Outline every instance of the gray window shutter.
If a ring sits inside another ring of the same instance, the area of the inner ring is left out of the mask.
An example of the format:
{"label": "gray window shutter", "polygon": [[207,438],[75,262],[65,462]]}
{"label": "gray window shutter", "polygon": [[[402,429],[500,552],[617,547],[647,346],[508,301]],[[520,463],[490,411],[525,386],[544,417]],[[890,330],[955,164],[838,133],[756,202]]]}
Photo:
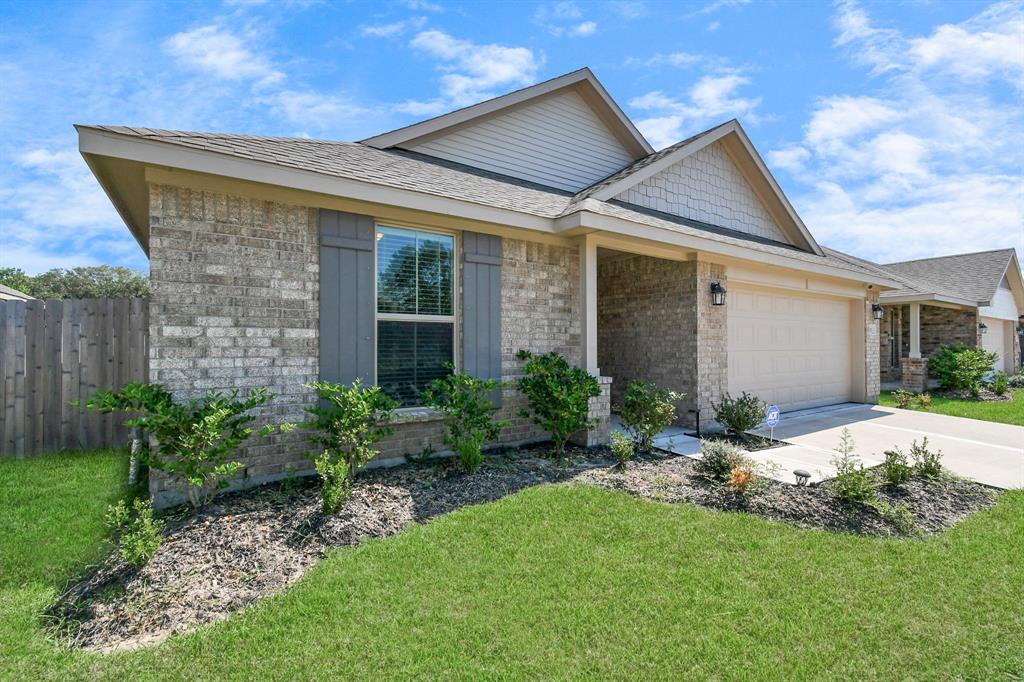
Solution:
{"label": "gray window shutter", "polygon": [[319,299],[320,321],[320,380],[349,384],[359,377],[367,384],[375,383],[375,364],[376,342],[374,269],[374,223],[372,217],[329,210],[320,210],[320,294]]}
{"label": "gray window shutter", "polygon": [[[501,380],[502,376],[501,358],[501,282],[502,242],[501,237],[470,232],[463,232],[463,287],[462,310],[463,350],[463,368],[471,375],[478,378]],[[500,404],[500,390],[494,400]]]}

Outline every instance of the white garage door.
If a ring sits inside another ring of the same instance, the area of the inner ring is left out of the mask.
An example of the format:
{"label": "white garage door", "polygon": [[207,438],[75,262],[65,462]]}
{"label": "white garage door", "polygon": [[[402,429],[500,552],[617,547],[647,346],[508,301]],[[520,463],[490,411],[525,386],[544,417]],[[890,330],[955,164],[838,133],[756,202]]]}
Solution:
{"label": "white garage door", "polygon": [[981,335],[982,345],[984,349],[998,354],[998,359],[993,367],[998,370],[1005,370],[1007,366],[1006,360],[1005,343],[1005,321],[995,318],[981,317],[980,322],[987,325],[986,333]]}
{"label": "white garage door", "polygon": [[845,402],[851,398],[850,306],[846,299],[790,293],[770,289],[730,285],[728,297],[728,387],[733,396],[746,390],[786,411]]}

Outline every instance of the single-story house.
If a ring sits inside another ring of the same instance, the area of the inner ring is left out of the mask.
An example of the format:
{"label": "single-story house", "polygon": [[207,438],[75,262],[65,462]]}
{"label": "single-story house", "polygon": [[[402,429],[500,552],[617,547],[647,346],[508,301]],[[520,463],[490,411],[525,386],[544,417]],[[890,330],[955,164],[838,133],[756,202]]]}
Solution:
{"label": "single-story house", "polygon": [[880,300],[883,310],[880,332],[880,364],[883,382],[900,382],[909,390],[920,391],[927,389],[926,361],[942,346],[959,344],[991,350],[999,355],[995,369],[1015,374],[1021,367],[1020,321],[1024,311],[1024,280],[1015,249],[997,250],[907,261],[878,265],[881,269],[903,283],[901,287],[881,293]]}
{"label": "single-story house", "polygon": [[[654,149],[587,68],[358,143],[92,125],[77,125],[82,155],[151,261],[150,378],[185,398],[210,390],[267,386],[277,397],[266,409],[267,418],[296,420],[316,398],[303,384],[318,379],[346,382],[359,378],[381,385],[404,405],[395,434],[382,444],[383,460],[444,448],[438,416],[418,403],[419,392],[451,363],[477,376],[513,380],[522,372],[517,350],[557,351],[600,378],[603,394],[591,403],[597,426],[582,437],[587,444],[609,438],[609,408],[633,378],[651,381],[687,393],[680,420],[712,424],[711,404],[727,392],[749,391],[788,410],[850,401],[875,402],[879,392],[878,323],[872,312],[881,291],[902,285],[884,272],[819,245],[793,208],[738,121],[732,120],[662,150]],[[247,447],[244,484],[279,478],[291,467],[307,469],[302,434],[293,431]],[[546,436],[520,414],[522,398],[507,388],[500,415],[512,421],[499,438],[510,445]],[[169,494],[165,479],[152,482],[155,495]]]}
{"label": "single-story house", "polygon": [[15,301],[22,301],[33,300],[33,297],[23,292],[8,286],[0,284],[0,301],[12,300]]}

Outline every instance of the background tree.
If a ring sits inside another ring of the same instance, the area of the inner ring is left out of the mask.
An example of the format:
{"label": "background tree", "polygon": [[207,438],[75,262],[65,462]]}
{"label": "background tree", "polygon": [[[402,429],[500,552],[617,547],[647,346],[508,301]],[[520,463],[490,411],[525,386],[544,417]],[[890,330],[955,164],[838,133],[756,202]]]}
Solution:
{"label": "background tree", "polygon": [[150,289],[148,275],[122,266],[99,265],[101,266],[86,266],[67,269],[56,268],[35,276],[26,275],[20,268],[0,268],[0,283],[16,289],[39,299],[116,298],[148,297]]}

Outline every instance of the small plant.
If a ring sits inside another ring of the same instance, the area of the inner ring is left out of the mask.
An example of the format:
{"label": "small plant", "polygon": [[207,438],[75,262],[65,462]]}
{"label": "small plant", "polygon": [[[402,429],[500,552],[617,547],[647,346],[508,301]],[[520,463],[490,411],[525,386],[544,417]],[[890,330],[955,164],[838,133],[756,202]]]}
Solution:
{"label": "small plant", "polygon": [[323,482],[321,493],[324,513],[335,513],[351,496],[351,480],[355,473],[379,453],[373,445],[394,431],[388,424],[398,403],[386,395],[379,386],[364,387],[358,378],[351,386],[327,382],[316,382],[306,385],[317,392],[321,404],[305,408],[314,418],[301,425],[313,431],[312,441],[322,447],[319,453],[306,453],[313,463]]}
{"label": "small plant", "polygon": [[929,392],[924,392],[917,396],[918,405],[922,408],[925,409],[931,406],[932,402],[932,397]]}
{"label": "small plant", "polygon": [[892,391],[892,396],[895,401],[898,408],[905,409],[911,409],[915,399],[915,394],[901,389],[896,389]]}
{"label": "small plant", "polygon": [[444,423],[448,430],[444,441],[453,449],[466,472],[472,474],[480,467],[484,459],[482,448],[484,443],[495,440],[508,422],[494,420],[495,407],[489,396],[502,387],[497,380],[475,378],[465,372],[454,372],[454,368],[449,365],[450,372],[445,378],[436,380],[424,394],[425,403],[444,414]]}
{"label": "small plant", "polygon": [[676,409],[675,404],[684,398],[684,394],[660,387],[653,383],[646,383],[635,379],[627,387],[623,403],[618,410],[621,424],[631,437],[636,450],[647,452],[653,448],[653,439],[675,419]]}
{"label": "small plant", "polygon": [[702,456],[696,463],[696,470],[711,480],[724,483],[729,481],[730,475],[734,466],[743,460],[742,451],[736,446],[726,441],[705,439],[700,441],[700,448]]}
{"label": "small plant", "polygon": [[896,526],[899,531],[906,535],[918,535],[922,532],[915,517],[909,508],[904,504],[894,504],[881,500],[875,500],[872,505],[884,519]]}
{"label": "small plant", "polygon": [[996,371],[992,379],[991,389],[996,395],[1001,396],[1005,395],[1009,389],[1009,377],[1004,371]]}
{"label": "small plant", "polygon": [[564,453],[566,442],[574,433],[590,426],[593,422],[589,417],[589,399],[600,395],[600,389],[597,379],[584,370],[570,365],[564,357],[554,352],[542,355],[536,355],[526,350],[520,350],[516,357],[527,362],[523,368],[524,376],[518,380],[518,388],[527,398],[530,408],[521,412],[521,416],[529,418],[553,436],[555,455],[561,457]]}
{"label": "small plant", "polygon": [[913,472],[913,467],[909,464],[907,456],[897,448],[885,453],[885,459],[880,468],[884,480],[887,484],[894,485],[899,485],[909,480]]}
{"label": "small plant", "polygon": [[251,426],[256,417],[248,413],[255,408],[269,402],[272,397],[265,388],[254,389],[247,398],[241,399],[237,390],[227,394],[210,390],[202,400],[179,402],[161,384],[129,383],[119,391],[100,390],[84,404],[103,413],[118,412],[139,413],[124,422],[129,427],[140,427],[156,439],[157,453],[143,453],[146,464],[152,468],[182,477],[189,483],[188,495],[193,507],[199,507],[228,484],[228,480],[242,467],[242,463],[231,459],[240,445],[252,435],[266,436],[277,428],[269,424],[255,432]]}
{"label": "small plant", "polygon": [[746,493],[752,486],[756,479],[755,468],[753,463],[748,460],[742,458],[733,464],[729,474],[728,485],[731,490],[742,495]]}
{"label": "small plant", "polygon": [[874,486],[862,462],[854,453],[855,444],[852,436],[848,429],[844,428],[842,432],[839,446],[834,450],[838,455],[831,460],[837,471],[836,475],[831,484],[831,489],[834,496],[848,502],[868,502],[875,499],[875,493]]}
{"label": "small plant", "polygon": [[129,507],[122,499],[116,504],[108,506],[104,519],[107,526],[116,534],[119,554],[126,562],[137,568],[143,566],[154,556],[162,541],[163,522],[154,518],[153,509],[149,502],[137,497]]}
{"label": "small plant", "polygon": [[941,464],[942,454],[941,450],[931,451],[928,448],[928,440],[925,436],[919,446],[916,440],[912,442],[910,453],[910,457],[913,461],[914,470],[919,474],[928,478],[939,478],[943,472],[943,468]]}
{"label": "small plant", "polygon": [[617,461],[620,469],[625,469],[628,462],[634,456],[635,450],[634,441],[630,438],[620,432],[616,431],[611,434],[611,450]]}
{"label": "small plant", "polygon": [[747,432],[755,428],[764,421],[768,407],[766,403],[756,396],[743,392],[739,398],[732,398],[729,393],[725,394],[717,405],[712,403],[715,414],[715,420],[733,434],[744,440]]}
{"label": "small plant", "polygon": [[1024,372],[1020,372],[1008,378],[1008,387],[1016,389],[1017,388],[1024,388]]}
{"label": "small plant", "polygon": [[942,388],[948,390],[966,390],[975,396],[979,394],[983,378],[992,370],[998,358],[998,354],[979,348],[970,348],[962,344],[951,346],[944,346],[927,362],[930,375],[936,378]]}

